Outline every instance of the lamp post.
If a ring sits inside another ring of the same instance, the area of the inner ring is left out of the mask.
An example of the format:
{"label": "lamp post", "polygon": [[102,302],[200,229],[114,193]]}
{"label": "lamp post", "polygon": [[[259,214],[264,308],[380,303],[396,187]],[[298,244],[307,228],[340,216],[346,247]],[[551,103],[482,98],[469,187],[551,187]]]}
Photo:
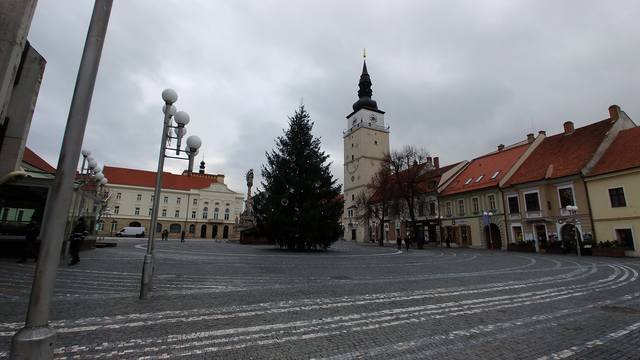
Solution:
{"label": "lamp post", "polygon": [[483,214],[483,220],[488,230],[489,240],[489,247],[492,251],[494,249],[493,238],[492,240],[491,222],[490,217],[493,216],[493,213],[484,211]]}
{"label": "lamp post", "polygon": [[577,216],[578,207],[574,205],[568,205],[567,204],[566,209],[569,213],[571,215],[571,219],[574,227],[573,229],[574,237],[576,241],[576,245],[577,255],[581,256],[580,236],[577,229],[577,225],[579,225],[580,224]]}
{"label": "lamp post", "polygon": [[[189,115],[183,111],[178,111],[174,105],[178,98],[178,94],[172,89],[165,89],[162,93],[162,97],[165,103],[163,107],[164,118],[161,139],[157,173],[153,199],[152,211],[152,215],[146,252],[144,258],[139,299],[147,299],[152,286],[152,279],[154,268],[154,242],[157,223],[160,194],[162,183],[162,176],[165,158],[181,159],[189,161],[189,167],[188,171],[192,172],[193,164],[193,160],[201,144],[200,138],[196,136],[190,136],[187,140],[187,146],[182,150],[180,149],[182,138],[186,133],[186,126],[190,120]],[[166,154],[166,150],[175,150],[176,155],[183,153],[188,154],[187,158],[176,156],[171,156]],[[172,139],[176,139],[176,148],[170,148]],[[173,129],[173,137],[170,132],[169,129]]]}
{"label": "lamp post", "polygon": [[96,0],[94,6],[75,85],[55,175],[43,220],[42,238],[25,324],[12,338],[10,359],[52,359],[56,332],[48,325],[57,269],[70,205],[74,177],[76,172],[95,83],[113,0]]}

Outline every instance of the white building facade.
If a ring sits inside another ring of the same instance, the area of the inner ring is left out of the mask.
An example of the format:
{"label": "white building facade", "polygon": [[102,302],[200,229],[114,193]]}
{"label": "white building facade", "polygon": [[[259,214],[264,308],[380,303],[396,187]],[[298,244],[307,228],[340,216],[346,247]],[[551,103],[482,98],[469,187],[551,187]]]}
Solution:
{"label": "white building facade", "polygon": [[[156,234],[166,229],[172,238],[180,237],[183,230],[186,237],[193,238],[228,239],[239,239],[239,234],[236,228],[243,206],[243,194],[231,190],[224,183],[224,175],[205,174],[201,164],[201,172],[177,174],[163,173],[163,181],[159,204]],[[148,235],[150,228],[156,172],[105,166],[103,172],[110,182],[104,187],[110,194],[106,208],[101,219],[96,226],[98,235],[112,236],[125,226],[144,226]]]}

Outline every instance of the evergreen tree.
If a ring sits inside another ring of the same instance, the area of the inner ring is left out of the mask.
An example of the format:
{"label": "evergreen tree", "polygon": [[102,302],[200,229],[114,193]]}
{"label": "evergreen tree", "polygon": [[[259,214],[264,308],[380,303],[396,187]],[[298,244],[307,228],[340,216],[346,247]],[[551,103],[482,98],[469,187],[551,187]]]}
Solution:
{"label": "evergreen tree", "polygon": [[254,210],[258,226],[262,233],[282,248],[302,250],[307,249],[325,249],[338,239],[342,232],[340,220],[343,209],[343,201],[338,197],[341,193],[341,186],[337,184],[329,169],[328,156],[320,149],[320,141],[311,134],[313,122],[302,104],[289,119],[289,129],[276,140],[276,149],[266,154],[267,164],[262,167],[263,186],[254,199]]}

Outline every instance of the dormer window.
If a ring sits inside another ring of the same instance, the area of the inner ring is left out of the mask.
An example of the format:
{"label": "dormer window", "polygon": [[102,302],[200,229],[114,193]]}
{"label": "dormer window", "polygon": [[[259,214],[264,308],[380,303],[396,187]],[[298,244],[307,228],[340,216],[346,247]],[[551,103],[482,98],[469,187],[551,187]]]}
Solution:
{"label": "dormer window", "polygon": [[500,170],[497,171],[492,175],[490,179],[492,180],[496,178],[499,174],[500,172]]}
{"label": "dormer window", "polygon": [[469,178],[465,181],[464,185],[467,185],[471,183],[473,179],[474,178],[469,177],[471,178]]}
{"label": "dormer window", "polygon": [[484,175],[480,175],[475,181],[477,183],[479,182],[483,179]]}

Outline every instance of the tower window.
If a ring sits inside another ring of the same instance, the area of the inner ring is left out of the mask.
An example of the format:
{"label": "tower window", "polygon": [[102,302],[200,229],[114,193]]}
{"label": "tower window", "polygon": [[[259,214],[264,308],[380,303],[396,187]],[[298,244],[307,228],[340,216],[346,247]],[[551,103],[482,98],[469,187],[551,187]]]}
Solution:
{"label": "tower window", "polygon": [[374,142],[375,145],[378,145],[378,143],[376,139]]}
{"label": "tower window", "polygon": [[351,160],[354,160],[354,155],[351,155]]}
{"label": "tower window", "polygon": [[355,199],[355,195],[353,193],[352,195],[352,201],[356,200]]}
{"label": "tower window", "polygon": [[354,144],[352,143],[351,145],[353,149],[354,145]]}

